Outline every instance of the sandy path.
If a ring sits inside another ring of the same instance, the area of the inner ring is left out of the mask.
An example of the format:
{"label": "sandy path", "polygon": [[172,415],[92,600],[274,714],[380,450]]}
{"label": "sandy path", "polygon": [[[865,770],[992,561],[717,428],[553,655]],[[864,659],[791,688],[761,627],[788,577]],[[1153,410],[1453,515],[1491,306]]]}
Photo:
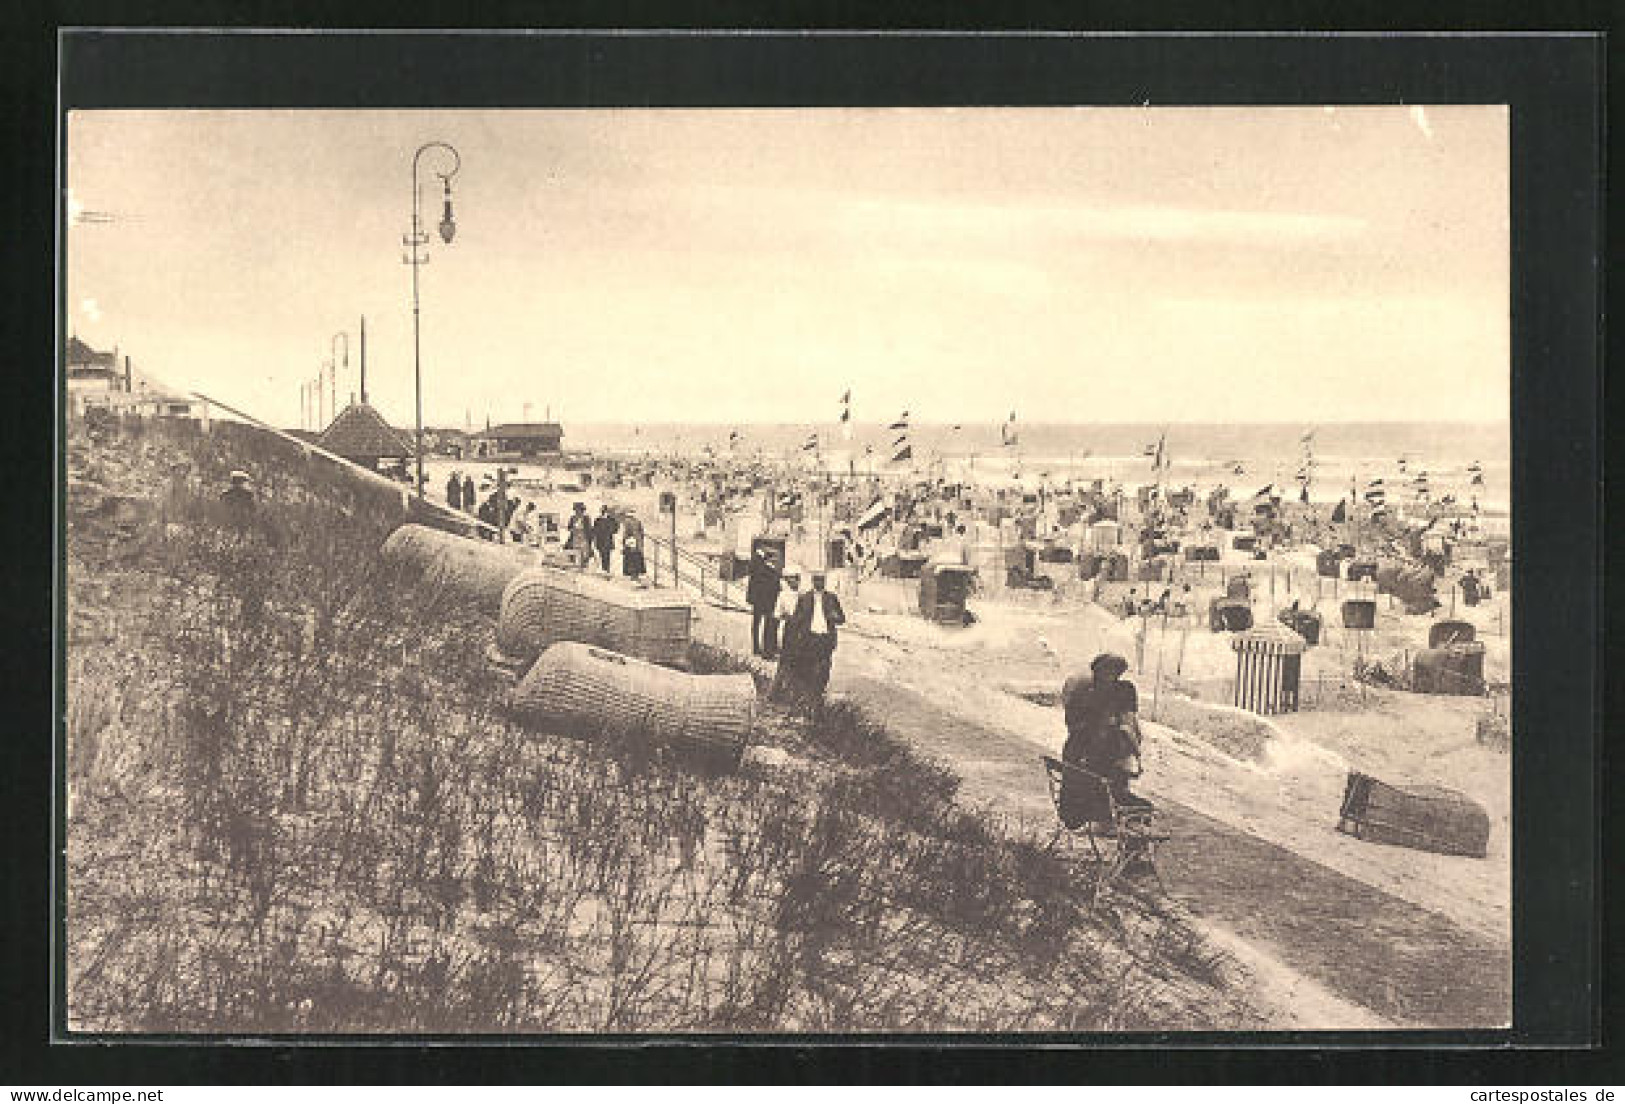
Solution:
{"label": "sandy path", "polygon": [[[1196,811],[1158,787],[1151,788],[1173,836],[1161,865],[1173,896],[1212,929],[1289,1015],[1282,1027],[1361,1028],[1389,1025],[1484,1027],[1504,1025],[1510,1010],[1510,951],[1506,943],[1242,829]],[[851,697],[920,749],[952,763],[964,778],[963,797],[1034,825],[1053,825],[1053,814],[1037,755],[1056,751],[1047,741],[944,708],[917,690],[903,668],[943,658],[915,655],[907,663],[853,634],[839,653],[831,689]],[[704,610],[696,635],[748,653],[748,618]],[[1039,708],[1004,695],[1010,714]],[[951,666],[930,675],[953,674]],[[968,688],[993,693],[990,685]]]}

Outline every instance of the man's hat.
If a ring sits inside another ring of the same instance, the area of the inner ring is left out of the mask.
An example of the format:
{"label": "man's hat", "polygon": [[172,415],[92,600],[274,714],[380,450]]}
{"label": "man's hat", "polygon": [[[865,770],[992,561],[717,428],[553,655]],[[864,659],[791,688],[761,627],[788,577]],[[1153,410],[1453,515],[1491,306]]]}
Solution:
{"label": "man's hat", "polygon": [[800,578],[802,573],[799,565],[795,564],[789,564],[782,570],[782,575],[787,578]]}
{"label": "man's hat", "polygon": [[229,480],[234,483],[239,482],[247,483],[251,481],[248,473],[241,470],[233,470],[229,476]]}

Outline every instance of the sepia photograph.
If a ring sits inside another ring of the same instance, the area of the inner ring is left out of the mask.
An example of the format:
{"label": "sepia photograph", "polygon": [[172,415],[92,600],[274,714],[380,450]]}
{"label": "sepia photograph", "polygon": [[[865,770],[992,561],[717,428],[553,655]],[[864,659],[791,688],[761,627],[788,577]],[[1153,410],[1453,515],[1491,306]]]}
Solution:
{"label": "sepia photograph", "polygon": [[68,1033],[111,1036],[1099,1034],[1507,1029],[1513,1021],[1513,699],[1510,120],[1504,103],[1284,106],[723,107],[69,110],[63,119],[60,362],[64,710],[60,986]]}

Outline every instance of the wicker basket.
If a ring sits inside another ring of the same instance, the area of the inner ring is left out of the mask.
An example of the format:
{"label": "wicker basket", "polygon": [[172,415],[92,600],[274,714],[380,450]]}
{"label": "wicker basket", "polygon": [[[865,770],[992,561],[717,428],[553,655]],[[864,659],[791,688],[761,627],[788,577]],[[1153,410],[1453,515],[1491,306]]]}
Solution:
{"label": "wicker basket", "polygon": [[1215,632],[1239,632],[1249,630],[1254,623],[1250,604],[1244,600],[1214,597],[1210,602],[1210,631]]}
{"label": "wicker basket", "polygon": [[1357,838],[1438,853],[1484,858],[1491,825],[1486,810],[1460,792],[1434,786],[1394,786],[1357,772],[1351,772],[1347,780],[1338,829]]}
{"label": "wicker basket", "polygon": [[1444,645],[1419,652],[1414,660],[1412,685],[1415,692],[1424,693],[1476,696],[1485,693],[1484,669],[1485,645],[1481,642]]}
{"label": "wicker basket", "polygon": [[1376,615],[1376,602],[1368,599],[1351,599],[1343,602],[1341,608],[1343,624],[1346,629],[1369,630],[1374,628]]}
{"label": "wicker basket", "polygon": [[664,668],[632,657],[580,643],[556,643],[543,652],[512,692],[510,704],[517,715],[589,738],[608,731],[633,736],[726,766],[736,765],[750,737],[756,701],[755,683],[749,674],[695,675]]}
{"label": "wicker basket", "polygon": [[497,613],[507,584],[536,563],[534,551],[511,545],[502,545],[466,538],[417,524],[406,524],[393,531],[382,546],[383,559],[417,570],[429,585],[442,585],[473,600],[482,610]]}
{"label": "wicker basket", "polygon": [[656,663],[686,668],[690,641],[691,605],[669,593],[641,589],[620,581],[584,574],[538,567],[513,578],[501,596],[496,642],[505,657],[527,664],[556,642],[572,641],[599,646]]}
{"label": "wicker basket", "polygon": [[1307,646],[1315,646],[1319,644],[1323,622],[1320,613],[1307,610],[1282,610],[1277,616],[1278,621],[1301,636]]}
{"label": "wicker basket", "polygon": [[1436,622],[1430,626],[1428,637],[1428,648],[1437,648],[1451,644],[1462,644],[1474,642],[1476,638],[1476,627],[1467,621],[1450,619]]}

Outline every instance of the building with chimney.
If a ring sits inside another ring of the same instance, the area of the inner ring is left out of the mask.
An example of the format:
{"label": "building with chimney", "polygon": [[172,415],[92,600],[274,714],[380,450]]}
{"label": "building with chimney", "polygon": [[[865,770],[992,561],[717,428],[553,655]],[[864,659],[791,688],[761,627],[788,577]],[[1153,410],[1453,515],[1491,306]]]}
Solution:
{"label": "building with chimney", "polygon": [[96,350],[75,336],[70,336],[66,351],[64,368],[69,414],[78,416],[93,408],[143,416],[199,418],[203,416],[203,403],[171,388],[133,367],[129,355],[120,358],[116,348],[109,353]]}

